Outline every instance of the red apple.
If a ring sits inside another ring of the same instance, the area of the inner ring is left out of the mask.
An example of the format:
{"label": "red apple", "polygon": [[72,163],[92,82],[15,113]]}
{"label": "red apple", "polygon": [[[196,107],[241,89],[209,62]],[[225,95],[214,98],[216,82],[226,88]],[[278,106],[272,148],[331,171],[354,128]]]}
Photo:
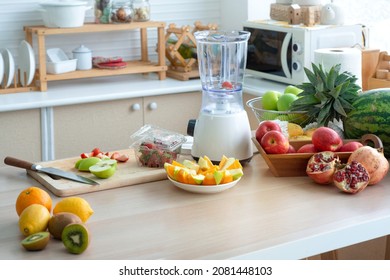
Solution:
{"label": "red apple", "polygon": [[360,142],[355,141],[351,141],[351,142],[346,143],[342,145],[338,151],[339,152],[352,152],[363,146],[364,145]]}
{"label": "red apple", "polygon": [[296,150],[290,143],[289,148],[287,152],[288,153],[296,153]]}
{"label": "red apple", "polygon": [[261,138],[261,140],[260,144],[267,154],[283,154],[287,153],[288,150],[290,145],[288,140],[281,131],[273,130],[268,132]]}
{"label": "red apple", "polygon": [[276,122],[268,120],[264,121],[262,121],[259,125],[256,131],[255,136],[258,142],[260,143],[262,138],[267,132],[275,130],[276,131],[282,132],[281,128],[280,127]]}
{"label": "red apple", "polygon": [[317,151],[315,147],[312,143],[308,143],[310,144],[305,144],[298,149],[297,152],[298,153],[316,153]]}
{"label": "red apple", "polygon": [[339,149],[343,144],[342,138],[339,135],[336,131],[328,127],[319,127],[313,132],[312,137],[312,142],[317,150],[320,151],[330,151],[334,152],[339,150]]}

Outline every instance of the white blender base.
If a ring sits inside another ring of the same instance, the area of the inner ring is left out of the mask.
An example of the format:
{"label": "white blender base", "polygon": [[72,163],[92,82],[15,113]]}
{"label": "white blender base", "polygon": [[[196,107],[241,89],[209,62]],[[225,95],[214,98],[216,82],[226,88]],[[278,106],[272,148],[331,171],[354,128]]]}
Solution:
{"label": "white blender base", "polygon": [[242,111],[234,114],[224,114],[218,115],[208,114],[201,112],[198,119],[196,121],[193,137],[193,144],[191,154],[195,159],[207,155],[213,162],[219,162],[223,155],[229,157],[233,157],[242,161],[249,161],[253,155],[253,148],[251,138],[252,136],[248,117],[246,111]]}

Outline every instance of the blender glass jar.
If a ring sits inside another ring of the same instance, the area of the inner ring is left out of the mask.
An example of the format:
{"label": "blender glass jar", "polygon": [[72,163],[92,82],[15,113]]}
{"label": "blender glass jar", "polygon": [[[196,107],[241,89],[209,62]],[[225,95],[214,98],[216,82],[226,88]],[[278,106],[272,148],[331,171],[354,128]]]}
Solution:
{"label": "blender glass jar", "polygon": [[242,91],[246,62],[246,56],[247,44],[250,33],[246,31],[231,31],[227,32],[215,30],[201,31],[194,34],[197,41],[197,51],[200,77],[201,81],[203,94],[201,111],[213,114],[233,114],[243,110]]}

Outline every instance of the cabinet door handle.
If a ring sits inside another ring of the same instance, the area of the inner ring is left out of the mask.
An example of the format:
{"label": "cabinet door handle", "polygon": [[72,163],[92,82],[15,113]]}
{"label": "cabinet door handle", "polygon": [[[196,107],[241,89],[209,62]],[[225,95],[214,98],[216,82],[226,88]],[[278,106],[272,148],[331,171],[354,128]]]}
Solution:
{"label": "cabinet door handle", "polygon": [[152,110],[156,110],[158,106],[156,102],[151,102],[149,105],[149,109]]}
{"label": "cabinet door handle", "polygon": [[131,106],[132,111],[138,111],[142,108],[141,107],[139,103],[136,103]]}

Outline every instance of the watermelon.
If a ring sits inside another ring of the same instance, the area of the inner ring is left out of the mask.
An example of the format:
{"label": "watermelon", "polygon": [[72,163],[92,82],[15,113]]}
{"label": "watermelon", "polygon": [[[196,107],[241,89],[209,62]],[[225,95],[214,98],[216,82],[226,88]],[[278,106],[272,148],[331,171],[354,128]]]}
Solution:
{"label": "watermelon", "polygon": [[384,153],[387,159],[390,157],[390,88],[382,88],[380,89],[375,89],[366,91],[360,94],[353,104],[354,109],[348,113],[347,117],[344,121],[344,132],[347,139],[359,139],[365,134],[374,134],[382,140],[384,148]]}

